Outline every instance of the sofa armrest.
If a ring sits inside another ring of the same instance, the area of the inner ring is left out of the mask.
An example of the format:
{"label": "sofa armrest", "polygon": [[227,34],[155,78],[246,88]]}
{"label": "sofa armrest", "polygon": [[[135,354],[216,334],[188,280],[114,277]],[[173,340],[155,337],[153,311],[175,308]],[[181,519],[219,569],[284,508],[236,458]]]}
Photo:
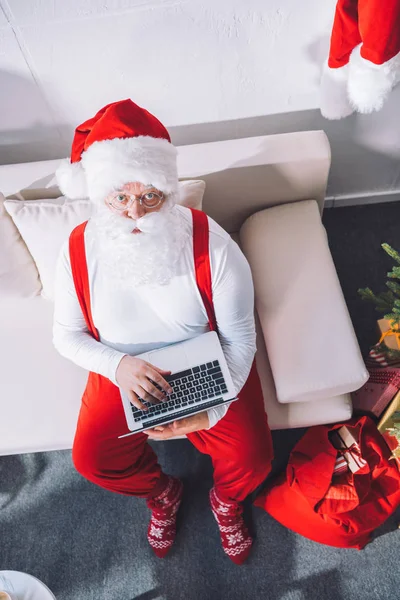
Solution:
{"label": "sofa armrest", "polygon": [[278,401],[282,403],[305,402],[342,395],[360,388],[369,377],[365,367],[328,245],[326,233],[321,221],[317,203],[313,200],[289,204],[281,205],[255,213],[245,221],[240,231],[240,243],[251,267],[255,291],[255,302],[274,379]]}

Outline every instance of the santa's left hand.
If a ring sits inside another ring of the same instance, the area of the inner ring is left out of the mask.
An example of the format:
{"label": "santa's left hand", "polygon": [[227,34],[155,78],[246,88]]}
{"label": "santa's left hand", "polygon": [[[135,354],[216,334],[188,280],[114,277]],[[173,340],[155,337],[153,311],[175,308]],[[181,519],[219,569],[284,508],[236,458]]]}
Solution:
{"label": "santa's left hand", "polygon": [[143,431],[150,439],[159,440],[166,440],[174,437],[188,434],[200,430],[209,428],[209,420],[207,412],[202,412],[195,415],[168,423],[168,424]]}

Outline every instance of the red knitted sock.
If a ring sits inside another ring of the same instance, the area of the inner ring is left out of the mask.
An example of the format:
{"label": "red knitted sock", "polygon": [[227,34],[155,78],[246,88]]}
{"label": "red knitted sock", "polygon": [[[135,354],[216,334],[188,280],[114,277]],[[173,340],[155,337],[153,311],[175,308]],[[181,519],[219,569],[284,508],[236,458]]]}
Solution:
{"label": "red knitted sock", "polygon": [[250,552],[253,541],[245,524],[242,515],[243,509],[240,503],[235,501],[222,501],[218,496],[214,487],[210,492],[210,500],[212,511],[219,527],[223,549],[229,558],[235,563],[239,565],[244,563]]}
{"label": "red knitted sock", "polygon": [[182,481],[174,477],[169,477],[167,486],[163,492],[157,496],[146,500],[147,505],[152,512],[147,535],[150,545],[157,556],[163,558],[170,549],[175,539],[176,531],[176,516],[182,499],[183,487]]}

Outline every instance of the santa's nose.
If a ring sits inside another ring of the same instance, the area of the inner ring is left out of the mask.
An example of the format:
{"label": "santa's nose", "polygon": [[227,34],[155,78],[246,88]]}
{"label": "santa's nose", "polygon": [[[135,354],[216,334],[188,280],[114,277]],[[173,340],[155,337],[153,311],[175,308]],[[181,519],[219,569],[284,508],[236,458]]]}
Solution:
{"label": "santa's nose", "polygon": [[129,207],[127,212],[128,216],[135,220],[136,220],[144,216],[146,212],[144,207],[142,206],[138,200],[134,200]]}

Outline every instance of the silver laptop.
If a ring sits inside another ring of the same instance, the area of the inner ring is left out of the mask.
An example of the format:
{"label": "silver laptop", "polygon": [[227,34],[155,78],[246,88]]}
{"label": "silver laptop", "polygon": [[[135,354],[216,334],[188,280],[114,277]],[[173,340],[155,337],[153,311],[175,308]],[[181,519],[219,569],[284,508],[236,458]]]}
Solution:
{"label": "silver laptop", "polygon": [[120,388],[121,397],[129,430],[135,433],[207,410],[212,407],[227,404],[238,399],[234,392],[234,387],[218,336],[214,330],[196,337],[136,356],[162,369],[173,371],[163,378],[169,383],[173,391],[165,400],[154,404],[141,400],[148,408],[147,412],[132,405],[126,393]]}

